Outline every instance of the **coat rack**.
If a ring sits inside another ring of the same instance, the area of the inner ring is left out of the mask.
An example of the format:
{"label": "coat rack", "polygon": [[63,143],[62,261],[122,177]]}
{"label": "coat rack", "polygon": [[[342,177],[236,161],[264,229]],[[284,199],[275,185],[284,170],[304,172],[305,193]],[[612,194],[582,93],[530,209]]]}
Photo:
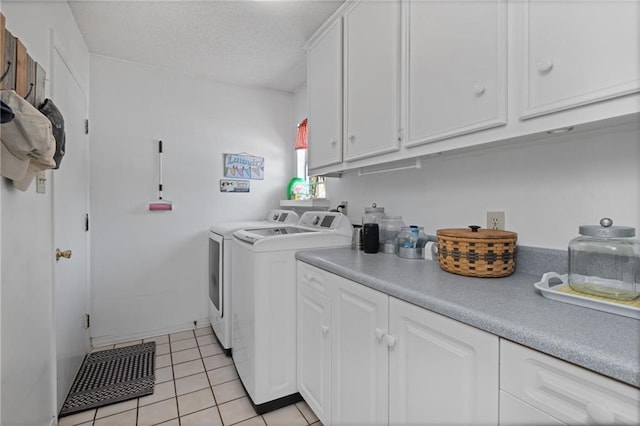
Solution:
{"label": "coat rack", "polygon": [[0,89],[11,90],[15,90],[17,94],[23,97],[31,104],[36,107],[44,101],[45,97],[45,82],[46,74],[43,69],[28,53],[26,48],[22,42],[9,31],[6,28],[6,20],[4,15],[0,14]]}

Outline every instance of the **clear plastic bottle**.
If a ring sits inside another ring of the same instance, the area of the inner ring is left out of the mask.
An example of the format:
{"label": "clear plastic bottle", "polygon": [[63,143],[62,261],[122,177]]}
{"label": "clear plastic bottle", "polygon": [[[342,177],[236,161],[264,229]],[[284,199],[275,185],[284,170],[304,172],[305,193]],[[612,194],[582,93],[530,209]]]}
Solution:
{"label": "clear plastic bottle", "polygon": [[398,235],[397,240],[397,244],[398,248],[411,248],[415,247],[416,240],[415,236],[412,232],[410,227],[406,226],[401,228],[401,232]]}

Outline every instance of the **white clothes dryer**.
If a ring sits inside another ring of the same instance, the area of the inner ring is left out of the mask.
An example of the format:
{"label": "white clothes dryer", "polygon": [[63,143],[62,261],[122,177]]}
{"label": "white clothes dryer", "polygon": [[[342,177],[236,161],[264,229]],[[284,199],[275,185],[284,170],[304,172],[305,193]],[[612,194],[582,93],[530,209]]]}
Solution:
{"label": "white clothes dryer", "polygon": [[296,224],[299,220],[298,214],[290,210],[283,210],[275,209],[269,211],[263,220],[223,222],[211,226],[209,234],[209,319],[216,336],[226,353],[230,354],[232,341],[231,336],[231,318],[232,272],[231,268],[233,232],[239,229],[269,227],[288,224]]}

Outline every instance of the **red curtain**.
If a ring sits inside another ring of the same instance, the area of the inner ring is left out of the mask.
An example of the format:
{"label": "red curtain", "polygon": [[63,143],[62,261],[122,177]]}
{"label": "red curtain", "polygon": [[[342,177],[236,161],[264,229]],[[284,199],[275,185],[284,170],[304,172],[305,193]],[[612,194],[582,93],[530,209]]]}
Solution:
{"label": "red curtain", "polygon": [[307,119],[305,119],[299,123],[297,131],[297,135],[295,144],[294,149],[296,150],[303,149],[307,149],[308,146],[307,141]]}

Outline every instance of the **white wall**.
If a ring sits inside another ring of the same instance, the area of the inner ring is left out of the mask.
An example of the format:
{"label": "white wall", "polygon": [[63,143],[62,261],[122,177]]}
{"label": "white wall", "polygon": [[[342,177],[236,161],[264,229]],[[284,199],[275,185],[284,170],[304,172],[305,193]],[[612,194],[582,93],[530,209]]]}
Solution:
{"label": "white wall", "polygon": [[[263,217],[267,209],[278,207],[293,171],[293,145],[295,137],[291,94],[282,92],[252,89],[181,75],[175,72],[101,56],[91,55],[91,137],[92,335],[94,345],[112,341],[119,341],[193,326],[193,321],[207,322],[208,227],[215,222]],[[223,153],[245,152],[265,158],[265,180],[250,180],[250,193],[220,193],[219,181],[223,176]],[[174,210],[170,212],[147,212],[147,202],[157,196],[158,163],[157,142],[163,140],[164,197],[173,201]]]}
{"label": "white wall", "polygon": [[566,250],[568,242],[578,234],[578,225],[597,224],[601,218],[607,216],[613,218],[614,224],[632,226],[640,233],[640,123],[582,133],[568,134],[500,148],[489,148],[474,152],[423,159],[422,168],[360,177],[352,173],[339,179],[330,178],[327,186],[330,199],[349,200],[349,215],[352,222],[360,224],[364,207],[374,202],[384,207],[387,214],[402,215],[406,223],[422,225],[428,234],[435,235],[436,229],[464,227],[471,224],[486,225],[486,211],[506,211],[506,229],[518,232],[518,245]]}
{"label": "white wall", "polygon": [[[0,185],[2,216],[2,276],[1,281],[2,303],[1,315],[2,334],[2,415],[0,423],[4,425],[47,425],[55,414],[55,363],[53,347],[52,300],[53,250],[51,212],[52,202],[50,184],[46,194],[35,194],[34,184],[27,193],[15,190],[9,180],[2,178]],[[24,43],[28,52],[46,71],[50,72],[50,28],[54,33],[59,45],[67,54],[69,65],[79,77],[84,88],[88,88],[88,52],[66,2],[15,2],[3,1],[2,12],[6,17],[7,28]]]}
{"label": "white wall", "polygon": [[296,125],[304,119],[308,117],[308,92],[307,87],[308,86],[304,85],[299,88],[293,92],[293,118]]}

